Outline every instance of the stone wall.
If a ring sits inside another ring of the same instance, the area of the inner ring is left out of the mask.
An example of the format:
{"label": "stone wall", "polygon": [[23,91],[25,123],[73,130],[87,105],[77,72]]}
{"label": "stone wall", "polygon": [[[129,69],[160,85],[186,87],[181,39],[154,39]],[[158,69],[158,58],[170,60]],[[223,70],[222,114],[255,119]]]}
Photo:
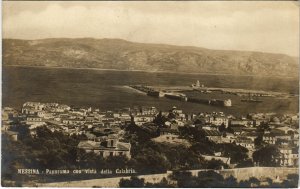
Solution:
{"label": "stone wall", "polygon": [[253,167],[249,168],[229,169],[220,170],[219,173],[225,177],[225,178],[231,176],[231,175],[237,178],[238,181],[242,180],[246,180],[251,177],[255,177],[259,179],[264,179],[268,177],[272,179],[278,179],[282,180],[286,178],[288,174],[298,174],[298,168],[294,168],[276,167]]}
{"label": "stone wall", "polygon": [[[298,174],[298,168],[273,167],[252,167],[248,168],[238,168],[234,169],[214,170],[221,174],[225,178],[226,178],[232,175],[239,181],[248,179],[251,177],[255,177],[259,179],[263,179],[268,177],[275,180],[279,178],[281,180],[285,179],[288,174]],[[96,179],[77,181],[64,182],[52,183],[43,183],[37,184],[37,186],[44,187],[91,187],[95,186],[100,187],[118,187],[119,182],[121,178],[128,179],[131,177],[118,177],[112,178]],[[143,175],[137,177],[141,178],[145,178],[145,182],[154,183],[160,182],[164,177],[168,179],[168,176],[172,174],[172,171],[167,171],[169,172],[161,174]],[[199,171],[209,171],[202,169],[200,170],[190,170],[193,176],[197,176]]]}

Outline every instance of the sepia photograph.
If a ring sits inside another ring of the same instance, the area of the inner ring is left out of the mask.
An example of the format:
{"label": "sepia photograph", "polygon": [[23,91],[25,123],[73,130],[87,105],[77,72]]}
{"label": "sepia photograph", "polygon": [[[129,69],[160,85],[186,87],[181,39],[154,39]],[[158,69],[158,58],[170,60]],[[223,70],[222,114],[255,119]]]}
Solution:
{"label": "sepia photograph", "polygon": [[299,2],[295,1],[2,1],[2,46],[1,183],[1,187],[94,188],[298,188],[299,174]]}

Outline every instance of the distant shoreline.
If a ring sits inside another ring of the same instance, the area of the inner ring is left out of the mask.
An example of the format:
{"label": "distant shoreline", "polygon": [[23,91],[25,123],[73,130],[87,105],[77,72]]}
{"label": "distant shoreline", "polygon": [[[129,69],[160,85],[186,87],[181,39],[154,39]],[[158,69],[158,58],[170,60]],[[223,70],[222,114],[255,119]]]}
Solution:
{"label": "distant shoreline", "polygon": [[166,71],[156,71],[138,70],[126,70],[114,69],[96,68],[74,68],[70,67],[52,66],[38,66],[20,65],[4,65],[2,64],[3,67],[14,67],[35,68],[54,69],[67,69],[86,70],[90,70],[109,71],[128,72],[136,72],[155,73],[163,73],[180,74],[199,75],[222,75],[227,76],[225,75],[231,76],[250,77],[272,78],[280,78],[293,79],[297,79],[297,77],[278,76],[271,75],[269,76],[251,75],[232,74],[226,73],[220,73],[202,72],[184,72]]}

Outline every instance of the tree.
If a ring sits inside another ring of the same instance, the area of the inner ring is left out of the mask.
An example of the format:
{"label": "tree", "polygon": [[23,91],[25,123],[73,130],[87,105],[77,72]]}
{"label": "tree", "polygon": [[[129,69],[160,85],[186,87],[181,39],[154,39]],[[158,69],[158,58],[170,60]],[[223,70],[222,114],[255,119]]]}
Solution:
{"label": "tree", "polygon": [[18,132],[18,138],[19,140],[23,140],[29,137],[30,137],[30,135],[29,126],[24,124],[19,123],[17,124],[12,126],[11,129],[13,131]]}
{"label": "tree", "polygon": [[254,162],[259,163],[260,166],[266,166],[270,167],[275,166],[279,166],[280,164],[280,162],[276,160],[281,156],[281,154],[277,147],[273,145],[269,145],[264,147],[263,147],[253,153],[253,158]]}
{"label": "tree", "polygon": [[119,183],[119,187],[122,188],[140,188],[144,187],[145,183],[144,184],[144,180],[143,178],[139,179],[140,178],[134,176],[132,177],[128,180],[129,179],[124,179],[122,178]]}
{"label": "tree", "polygon": [[128,164],[128,158],[126,156],[122,155],[123,156],[109,156],[106,160],[105,158],[105,163],[107,167],[107,168],[112,169],[116,169],[122,167],[122,168],[126,168]]}
{"label": "tree", "polygon": [[232,143],[228,143],[226,144],[217,144],[215,148],[216,151],[220,151],[223,152],[224,156],[229,157],[231,158],[231,162],[234,163],[239,163],[245,161],[248,157],[247,152],[248,154],[248,149],[245,148]]}
{"label": "tree", "polygon": [[179,156],[178,157],[179,161],[179,165],[184,169],[191,169],[202,168],[203,164],[203,158],[198,155],[189,149],[185,150],[182,150]]}
{"label": "tree", "polygon": [[164,124],[167,120],[165,116],[163,116],[161,110],[157,115],[153,121],[153,123],[154,123],[161,127],[165,125]]}
{"label": "tree", "polygon": [[228,126],[226,130],[229,134],[230,133],[234,134],[234,131],[231,126]]}
{"label": "tree", "polygon": [[179,135],[184,138],[192,141],[193,142],[203,142],[207,141],[205,133],[203,129],[201,129],[194,127],[185,126],[183,127],[179,127]]}
{"label": "tree", "polygon": [[155,150],[152,148],[144,148],[140,150],[134,159],[136,160],[137,164],[135,165],[136,167],[137,172],[142,173],[160,173],[165,172],[170,168],[170,164],[164,154],[160,153],[160,151]]}
{"label": "tree", "polygon": [[282,187],[289,188],[296,188],[298,187],[299,175],[297,174],[290,174],[286,177],[288,178],[282,182]]}
{"label": "tree", "polygon": [[191,187],[196,187],[198,186],[196,181],[194,177],[192,177],[191,172],[183,171],[173,171],[172,175],[169,177],[173,180],[177,181],[177,187],[184,188],[189,188],[187,187],[193,188]]}
{"label": "tree", "polygon": [[196,119],[194,122],[195,125],[200,125],[198,124],[203,125],[205,124],[205,121],[202,119]]}
{"label": "tree", "polygon": [[254,184],[255,188],[256,187],[260,185],[260,181],[255,177],[251,177],[250,176],[249,181],[252,188]]}
{"label": "tree", "polygon": [[41,126],[43,127],[37,127],[36,131],[37,135],[38,138],[42,138],[47,139],[51,137],[52,135],[51,129],[50,131],[46,126]]}
{"label": "tree", "polygon": [[147,182],[145,185],[145,188],[169,188],[174,187],[173,185],[169,184],[168,180],[164,177],[163,178],[159,183],[151,183]]}
{"label": "tree", "polygon": [[191,145],[190,149],[197,154],[208,154],[213,155],[214,151],[214,146],[216,145],[212,142],[208,141],[207,142],[203,143],[205,142],[197,142]]}
{"label": "tree", "polygon": [[261,147],[263,143],[263,135],[258,135],[256,139],[255,137],[254,143],[256,148]]}
{"label": "tree", "polygon": [[237,179],[233,176],[232,175],[228,177],[224,180],[225,185],[224,188],[234,188],[238,186],[238,184]]}
{"label": "tree", "polygon": [[[191,175],[191,172],[181,171],[174,171],[172,175],[170,177],[171,179],[177,181],[177,187],[184,188],[203,188],[208,187],[206,188],[224,187],[228,186],[224,179],[222,175],[214,171],[199,171],[197,176],[196,177]],[[229,186],[237,186],[233,184],[236,183],[236,179],[233,177],[234,178],[230,178],[226,181],[231,181]]]}
{"label": "tree", "polygon": [[218,187],[223,187],[225,186],[224,179],[222,175],[214,171],[202,171],[198,173],[197,181],[198,187],[214,188]]}
{"label": "tree", "polygon": [[236,166],[236,168],[253,167],[253,161],[250,159],[246,159],[246,160],[239,162]]}
{"label": "tree", "polygon": [[260,181],[255,177],[251,177],[247,180],[243,180],[241,182],[240,180],[239,187],[243,188],[258,187],[260,186]]}
{"label": "tree", "polygon": [[269,124],[266,122],[261,122],[259,126],[257,128],[257,132],[265,132],[266,130],[270,130]]}
{"label": "tree", "polygon": [[210,169],[214,169],[218,170],[223,168],[226,167],[224,168],[228,167],[227,164],[223,163],[221,160],[217,160],[213,159],[207,162],[207,167],[205,168]]}
{"label": "tree", "polygon": [[223,123],[219,126],[218,130],[222,133],[227,130],[226,129],[226,128],[224,123]]}
{"label": "tree", "polygon": [[271,178],[267,177],[266,180],[269,186],[272,186],[273,184],[273,180]]}
{"label": "tree", "polygon": [[168,117],[166,117],[170,120],[171,120],[176,118],[176,114],[172,112],[169,112]]}

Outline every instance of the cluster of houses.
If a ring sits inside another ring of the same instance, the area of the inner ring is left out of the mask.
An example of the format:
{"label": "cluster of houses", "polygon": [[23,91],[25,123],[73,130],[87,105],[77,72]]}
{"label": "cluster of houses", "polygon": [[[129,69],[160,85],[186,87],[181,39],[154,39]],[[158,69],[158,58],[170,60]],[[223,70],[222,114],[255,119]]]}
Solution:
{"label": "cluster of houses", "polygon": [[[231,115],[226,115],[222,112],[203,113],[187,115],[188,114],[183,114],[182,110],[178,110],[175,106],[168,112],[164,112],[161,114],[168,118],[163,127],[159,128],[159,136],[153,139],[157,142],[179,143],[188,145],[186,140],[179,137],[179,129],[181,126],[196,127],[203,130],[207,139],[219,144],[224,143],[233,143],[248,149],[248,154],[249,158],[252,158],[253,153],[257,150],[259,146],[255,145],[255,141],[260,137],[261,139],[261,143],[260,147],[269,144],[276,145],[282,155],[276,160],[279,161],[281,166],[298,166],[299,128],[298,130],[299,118],[299,114],[287,114],[277,118],[275,113],[255,113],[247,115],[247,117],[242,117],[238,118]],[[153,124],[144,124],[140,127],[145,129],[145,131],[155,133],[157,127]],[[222,154],[216,153],[215,159],[228,159],[227,157],[223,157]],[[262,131],[258,129],[262,125],[267,125],[267,128]],[[203,156],[211,158],[212,156],[205,155]]]}
{"label": "cluster of houses", "polygon": [[[174,107],[170,110],[165,112],[160,112],[154,107],[141,107],[125,108],[112,111],[100,111],[99,109],[71,107],[67,105],[55,103],[27,102],[23,104],[21,113],[11,108],[6,107],[2,109],[2,132],[17,140],[17,133],[9,130],[11,123],[16,120],[28,126],[32,137],[35,137],[37,128],[41,126],[47,126],[52,132],[59,131],[69,135],[83,135],[87,138],[79,143],[78,148],[83,149],[87,152],[93,152],[103,156],[103,157],[123,155],[131,158],[130,154],[131,144],[119,141],[124,133],[123,126],[134,122],[135,124],[146,132],[154,134],[153,141],[160,142],[189,145],[189,142],[179,136],[179,128],[184,126],[201,128],[204,132],[207,139],[217,143],[234,143],[248,149],[250,158],[257,147],[254,142],[260,136],[263,144],[269,144],[276,145],[280,151],[282,155],[278,160],[282,166],[298,166],[298,157],[299,135],[298,129],[299,119],[299,114],[289,114],[278,117],[273,113],[257,113],[249,114],[245,117],[238,118],[231,115],[226,115],[222,112],[203,113],[195,114],[186,114],[181,110]],[[163,125],[157,125],[154,121],[159,114],[164,117]],[[257,127],[264,124],[268,126],[263,133],[259,132]],[[222,154],[216,153],[216,159],[225,159],[224,162],[230,162],[226,157],[222,157]],[[208,159],[213,157],[207,155]]]}
{"label": "cluster of houses", "polygon": [[103,112],[98,109],[71,107],[67,105],[55,103],[27,102],[23,104],[21,112],[15,110],[7,107],[2,109],[2,132],[7,135],[12,136],[14,140],[17,140],[17,132],[9,131],[12,124],[17,120],[19,124],[28,126],[31,136],[36,137],[38,127],[45,126],[53,132],[57,131],[62,132],[67,135],[82,135],[86,137],[86,140],[81,141],[78,146],[79,148],[83,149],[87,152],[94,152],[103,155],[103,157],[107,157],[109,155],[117,156],[118,155],[123,155],[130,158],[130,151],[131,145],[128,143],[119,142],[119,135],[121,133],[121,126],[132,121],[133,115],[137,116],[142,115],[146,116],[155,110],[152,108],[143,108],[123,109],[115,111],[107,111]]}

